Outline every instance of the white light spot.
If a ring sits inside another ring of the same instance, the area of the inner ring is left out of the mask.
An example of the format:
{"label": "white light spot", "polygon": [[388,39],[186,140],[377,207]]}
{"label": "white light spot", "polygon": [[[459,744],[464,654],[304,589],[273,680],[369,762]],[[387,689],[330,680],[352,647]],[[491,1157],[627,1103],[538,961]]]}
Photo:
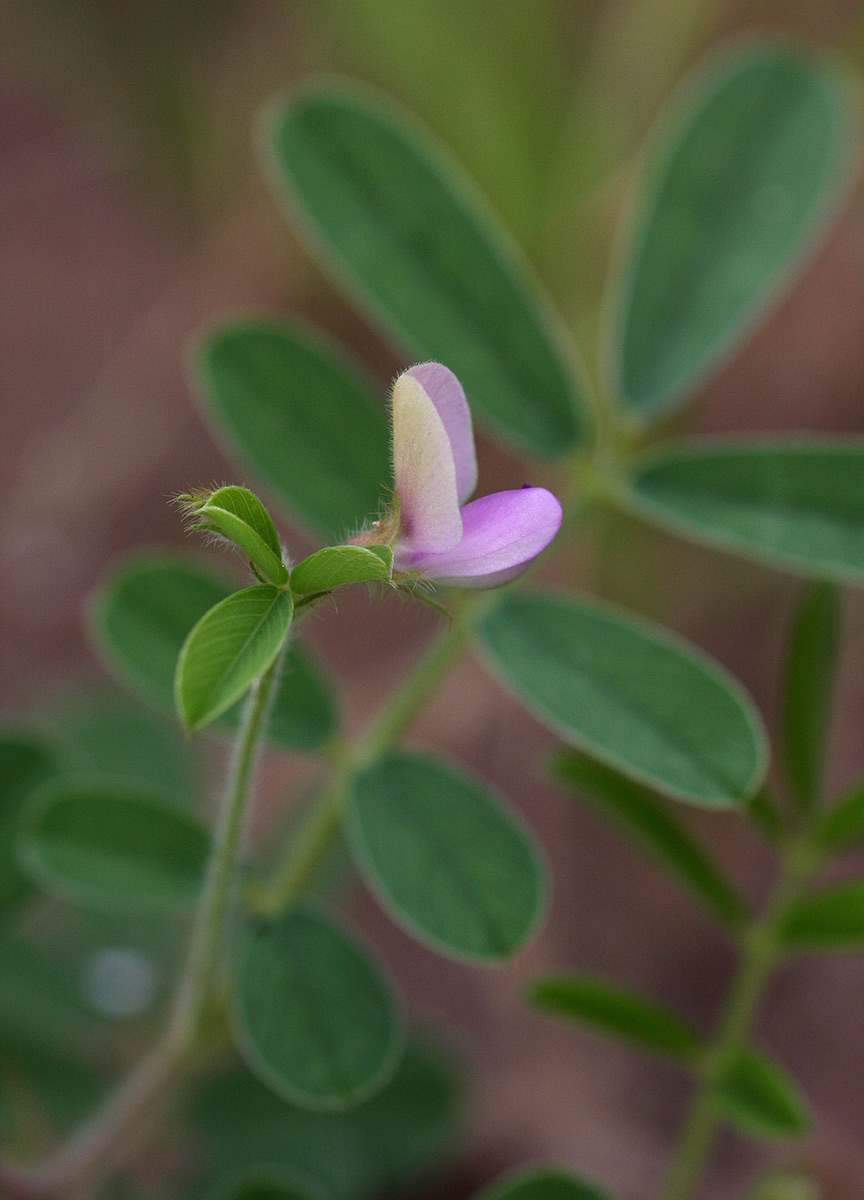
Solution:
{"label": "white light spot", "polygon": [[93,1009],[107,1017],[121,1018],[139,1015],[148,1009],[155,999],[159,983],[158,971],[153,963],[138,951],[124,948],[113,948],[100,951],[93,956],[85,975],[84,990],[86,999]]}

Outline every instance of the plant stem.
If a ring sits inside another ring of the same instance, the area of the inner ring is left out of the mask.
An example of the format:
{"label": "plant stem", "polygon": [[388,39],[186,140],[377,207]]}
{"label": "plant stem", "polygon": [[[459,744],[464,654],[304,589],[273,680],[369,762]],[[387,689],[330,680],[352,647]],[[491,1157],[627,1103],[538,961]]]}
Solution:
{"label": "plant stem", "polygon": [[783,953],[781,926],[787,911],[818,864],[818,857],[808,831],[788,841],[782,852],[780,870],[776,886],[761,916],[754,921],[744,935],[741,960],[714,1038],[703,1054],[701,1077],[679,1137],[678,1146],[664,1184],[659,1194],[659,1200],[692,1200],[703,1178],[723,1114],[717,1099],[717,1085],[732,1056],[746,1041],[772,973]]}
{"label": "plant stem", "polygon": [[224,800],[216,828],[208,871],[195,919],[188,956],[164,1035],[158,1045],[132,1070],[93,1118],[76,1132],[51,1158],[32,1170],[0,1164],[0,1185],[13,1200],[31,1200],[64,1195],[90,1187],[120,1163],[147,1121],[162,1092],[193,1053],[201,1021],[215,983],[258,752],[281,661],[281,654],[255,684],[249,697],[235,749]]}
{"label": "plant stem", "polygon": [[353,776],[396,744],[410,726],[464,649],[478,620],[495,600],[489,592],[466,598],[448,627],[440,633],[417,667],[384,707],[365,734],[345,750],[330,781],[314,805],[300,831],[293,837],[288,851],[275,875],[269,882],[251,890],[247,897],[248,906],[259,914],[272,916],[290,909],[301,897],[334,844],[340,830],[347,789]]}

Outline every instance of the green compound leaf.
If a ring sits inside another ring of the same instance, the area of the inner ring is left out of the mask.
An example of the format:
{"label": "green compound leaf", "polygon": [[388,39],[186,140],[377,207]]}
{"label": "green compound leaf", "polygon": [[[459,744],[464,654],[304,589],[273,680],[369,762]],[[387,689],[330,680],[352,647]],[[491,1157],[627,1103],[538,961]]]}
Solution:
{"label": "green compound leaf", "polygon": [[701,1039],[697,1032],[683,1020],[652,1001],[600,979],[574,975],[542,977],[532,982],[526,995],[528,1003],[548,1013],[591,1026],[606,1034],[634,1044],[650,1052],[686,1062],[694,1060],[701,1046]]}
{"label": "green compound leaf", "polygon": [[393,1076],[404,1050],[404,1032],[395,1002],[379,970],[361,948],[348,934],[319,913],[302,909],[280,920],[249,922],[242,928],[234,964],[235,1022],[240,1048],[251,1070],[285,1100],[313,1109],[343,1108],[369,1098]]}
{"label": "green compound leaf", "polygon": [[830,811],[826,813],[817,827],[818,843],[827,851],[835,853],[853,845],[864,837],[864,781],[858,781],[840,797]]}
{"label": "green compound leaf", "polygon": [[497,1181],[480,1193],[478,1200],[609,1200],[608,1193],[564,1171],[550,1167],[538,1166]]}
{"label": "green compound leaf", "polygon": [[857,139],[858,99],[854,81],[829,60],[801,47],[761,40],[728,49],[685,84],[647,149],[632,222],[620,255],[623,267],[612,364],[616,387],[624,406],[639,417],[652,418],[680,405],[743,340],[790,281],[835,216],[850,179]]}
{"label": "green compound leaf", "polygon": [[555,762],[555,773],[581,795],[588,799],[645,848],[716,915],[726,927],[739,930],[747,917],[747,909],[741,898],[720,873],[716,866],[683,825],[648,789],[625,778],[609,768],[571,753],[559,755]]}
{"label": "green compound leaf", "polygon": [[392,575],[393,553],[389,546],[365,547],[343,545],[323,548],[297,564],[291,572],[291,590],[297,596],[330,591],[336,587],[365,582],[388,582]]}
{"label": "green compound leaf", "polygon": [[350,85],[323,83],[268,112],[264,135],[268,169],[275,186],[288,200],[332,274],[411,357],[444,361],[460,378],[472,408],[506,438],[528,452],[557,456],[577,446],[584,434],[574,367],[549,305],[504,230],[444,148],[405,113],[372,92]]}
{"label": "green compound leaf", "polygon": [[193,906],[202,885],[211,842],[206,830],[175,804],[137,792],[106,786],[61,781],[49,784],[32,796],[22,812],[17,852],[21,866],[36,883],[70,901],[106,911],[168,912]]}
{"label": "green compound leaf", "polygon": [[30,890],[30,883],[21,873],[17,863],[15,846],[21,809],[32,792],[56,774],[60,768],[59,755],[49,741],[36,733],[8,729],[0,731],[0,924],[4,923],[12,914]]}
{"label": "green compound leaf", "polygon": [[274,661],[287,637],[293,614],[293,599],[290,593],[268,585],[260,585],[234,593],[208,611],[191,630],[180,652],[175,675],[175,697],[178,711],[185,725],[191,730],[196,730],[211,722],[237,701]]}
{"label": "green compound leaf", "polygon": [[643,460],[630,484],[629,502],[640,515],[683,536],[805,576],[860,586],[864,583],[864,441],[825,437],[776,436],[762,439],[725,438],[677,443]]}
{"label": "green compound leaf", "polygon": [[271,1164],[318,1185],[332,1200],[364,1200],[387,1194],[408,1193],[412,1187],[448,1161],[452,1153],[459,1096],[452,1066],[427,1047],[409,1043],[405,1056],[391,1081],[370,1099],[345,1111],[313,1111],[285,1103],[244,1069],[235,1066],[192,1084],[191,1119],[196,1138],[194,1152],[187,1157],[205,1177],[200,1183],[213,1185],[231,1171]]}
{"label": "green compound leaf", "polygon": [[210,1194],[211,1200],[322,1200],[323,1194],[317,1186],[306,1181],[296,1178],[286,1171],[273,1167],[261,1167],[240,1172],[218,1186]]}
{"label": "green compound leaf", "polygon": [[[175,669],[180,650],[192,627],[209,609],[232,593],[230,581],[189,559],[176,554],[144,552],[122,560],[100,587],[91,606],[89,626],[93,641],[119,679],[136,694],[166,714],[175,717],[173,686]],[[332,736],[339,722],[333,693],[316,659],[295,636],[291,639],[283,663],[268,727],[270,740],[287,749],[316,750]],[[221,730],[235,730],[240,712],[235,707],[217,723]]]}
{"label": "green compound leaf", "polygon": [[198,527],[221,535],[239,547],[271,584],[281,585],[287,584],[288,572],[282,560],[282,552],[277,532],[270,516],[260,499],[247,488],[236,486],[226,486],[210,494],[203,503],[196,504],[194,497],[189,500],[196,519],[202,523]]}
{"label": "green compound leaf", "polygon": [[799,900],[789,908],[781,927],[781,935],[785,944],[792,949],[804,951],[857,951],[864,945],[864,881],[835,885]]}
{"label": "green compound leaf", "polygon": [[446,763],[425,755],[393,753],[355,778],[348,802],[346,835],[358,869],[393,919],[417,939],[439,952],[463,960],[496,962],[513,955],[534,932],[546,907],[546,876],[542,857],[521,820],[500,801],[485,784]]}
{"label": "green compound leaf", "polygon": [[193,379],[205,414],[230,454],[239,453],[260,478],[309,529],[329,540],[343,538],[377,511],[383,491],[391,481],[389,422],[371,384],[335,348],[295,326],[270,319],[251,317],[220,325],[204,336],[193,357]]}
{"label": "green compound leaf", "polygon": [[753,794],[766,771],[766,738],[761,720],[742,687],[714,662],[692,646],[653,625],[612,608],[559,592],[506,595],[480,624],[480,644],[488,665],[527,707],[568,742],[624,774],[672,796],[708,808],[731,807]]}
{"label": "green compound leaf", "polygon": [[809,810],[820,800],[827,741],[831,719],[833,683],[839,644],[839,598],[834,585],[821,583],[810,586],[799,604],[787,641],[782,738],[787,775],[799,808]]}
{"label": "green compound leaf", "polygon": [[801,1137],[809,1131],[810,1121],[808,1107],[797,1086],[774,1060],[756,1050],[745,1048],[734,1055],[717,1086],[717,1096],[729,1121],[751,1136],[769,1139],[785,1139]]}

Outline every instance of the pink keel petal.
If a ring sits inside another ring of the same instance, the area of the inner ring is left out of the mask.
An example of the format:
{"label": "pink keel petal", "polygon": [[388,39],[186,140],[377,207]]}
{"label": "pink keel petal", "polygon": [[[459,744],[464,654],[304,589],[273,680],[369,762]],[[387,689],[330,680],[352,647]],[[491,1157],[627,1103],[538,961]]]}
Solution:
{"label": "pink keel petal", "polygon": [[395,382],[392,398],[394,480],[400,508],[401,541],[417,552],[443,552],[452,549],[462,539],[462,521],[458,502],[455,466],[450,441],[441,417],[422,385],[406,371]]}
{"label": "pink keel petal", "polygon": [[410,368],[406,373],[420,383],[432,402],[441,419],[449,439],[455,466],[458,502],[463,505],[476,488],[478,472],[471,415],[461,383],[449,368],[437,362],[426,362]]}
{"label": "pink keel petal", "polygon": [[394,564],[399,571],[419,572],[441,583],[464,587],[487,588],[505,583],[519,575],[529,564],[556,536],[562,522],[562,508],[556,497],[543,488],[525,488],[496,493],[471,502],[462,509],[463,538],[455,548],[443,553],[413,552],[407,547],[397,546]]}

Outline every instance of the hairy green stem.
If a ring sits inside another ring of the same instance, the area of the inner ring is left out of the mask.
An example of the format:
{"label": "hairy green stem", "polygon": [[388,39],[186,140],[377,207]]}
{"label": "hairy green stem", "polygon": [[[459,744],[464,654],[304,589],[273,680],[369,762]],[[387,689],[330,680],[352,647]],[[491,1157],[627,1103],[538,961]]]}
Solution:
{"label": "hairy green stem", "polygon": [[723,1112],[717,1098],[718,1084],[734,1053],[745,1045],[764,993],[783,951],[781,927],[789,907],[801,893],[803,886],[819,862],[810,834],[805,832],[790,840],[781,852],[781,863],[777,884],[761,916],[755,920],[744,934],[741,959],[714,1037],[703,1054],[700,1079],[680,1134],[677,1149],[657,1200],[693,1200],[704,1177],[719,1128],[723,1120]]}
{"label": "hairy green stem", "polygon": [[50,1158],[32,1170],[0,1165],[0,1186],[11,1200],[32,1200],[69,1194],[92,1186],[121,1162],[145,1127],[165,1086],[173,1081],[193,1053],[202,1018],[215,984],[256,763],[281,660],[279,656],[252,689],[238,735],[224,800],[216,829],[208,871],[195,919],[187,961],[163,1038],[129,1073],[99,1111]]}

